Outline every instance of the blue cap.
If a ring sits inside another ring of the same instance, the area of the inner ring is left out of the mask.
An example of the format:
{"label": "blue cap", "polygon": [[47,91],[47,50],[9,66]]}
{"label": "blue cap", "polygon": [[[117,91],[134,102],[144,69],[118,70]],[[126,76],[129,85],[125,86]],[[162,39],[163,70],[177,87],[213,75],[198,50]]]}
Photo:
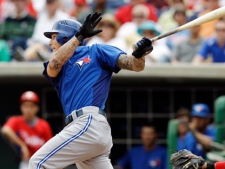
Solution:
{"label": "blue cap", "polygon": [[209,108],[206,104],[200,103],[196,103],[198,104],[194,104],[192,107],[192,111],[191,114],[192,116],[196,116],[205,118],[210,117],[210,113]]}

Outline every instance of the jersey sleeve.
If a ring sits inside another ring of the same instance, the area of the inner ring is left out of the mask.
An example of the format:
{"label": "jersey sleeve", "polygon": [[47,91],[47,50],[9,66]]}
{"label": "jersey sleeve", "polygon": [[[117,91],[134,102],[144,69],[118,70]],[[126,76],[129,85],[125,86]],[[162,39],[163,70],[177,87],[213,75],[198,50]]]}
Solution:
{"label": "jersey sleeve", "polygon": [[102,67],[105,69],[107,69],[115,73],[118,73],[120,70],[121,69],[116,66],[116,61],[121,54],[126,54],[125,52],[118,48],[113,46],[108,45],[98,44],[97,46],[96,44],[98,54],[97,55],[98,58]]}
{"label": "jersey sleeve", "polygon": [[47,79],[54,87],[59,97],[60,95],[60,91],[61,93],[60,89],[60,85],[62,82],[61,78],[64,71],[65,71],[64,68],[65,70],[67,63],[68,65],[68,62],[63,66],[57,76],[58,77],[51,78],[53,77],[50,77],[47,73],[47,67],[49,63],[49,61],[43,63],[44,67],[43,74]]}
{"label": "jersey sleeve", "polygon": [[58,82],[59,84],[61,74],[63,73],[61,71],[63,70],[61,70],[57,76],[58,77],[53,78],[48,75],[47,72],[47,67],[49,63],[49,61],[47,61],[43,63],[44,67],[43,75],[47,78],[47,80],[51,82],[53,86],[57,85]]}
{"label": "jersey sleeve", "polygon": [[15,132],[17,132],[18,128],[18,124],[17,119],[16,117],[13,117],[9,118],[5,124],[2,126],[6,126],[10,128]]}

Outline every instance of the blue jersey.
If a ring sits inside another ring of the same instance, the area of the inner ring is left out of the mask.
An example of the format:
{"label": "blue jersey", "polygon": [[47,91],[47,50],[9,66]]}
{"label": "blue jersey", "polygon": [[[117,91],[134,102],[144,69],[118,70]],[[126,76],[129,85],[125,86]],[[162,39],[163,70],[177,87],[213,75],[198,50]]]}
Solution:
{"label": "blue jersey", "polygon": [[127,168],[134,169],[167,169],[167,152],[166,148],[160,146],[156,146],[153,150],[149,151],[146,151],[143,146],[139,146],[132,149],[119,161],[118,165],[125,169]]}
{"label": "blue jersey", "polygon": [[[204,159],[206,156],[206,155],[201,144],[199,144],[192,133],[193,132],[188,132],[185,137],[186,138],[182,139],[178,138],[178,142],[177,147],[178,150],[186,149],[190,151],[194,154],[198,156],[202,156]],[[203,134],[208,136],[211,137],[212,140],[215,140],[216,132],[215,128],[211,127],[208,127],[204,133]]]}
{"label": "blue jersey", "polygon": [[200,55],[205,59],[207,58],[209,54],[211,54],[213,59],[213,62],[218,62],[216,63],[225,62],[225,42],[223,46],[223,47],[218,46],[218,44],[215,37],[214,37],[212,38],[211,38],[205,41],[200,51],[199,50],[199,55]]}
{"label": "blue jersey", "polygon": [[185,148],[185,145],[187,138],[186,139],[187,135],[187,134],[182,138],[178,137],[177,140],[177,150],[182,150],[183,148],[184,146]]}
{"label": "blue jersey", "polygon": [[57,93],[62,105],[65,115],[69,115],[73,111],[79,109],[86,106],[95,106],[104,109],[110,86],[112,75],[113,72],[117,73],[120,69],[116,65],[116,60],[120,55],[125,53],[116,47],[105,45],[96,44],[91,46],[78,46],[73,55],[65,64],[62,68],[57,77],[53,78],[49,77],[46,70],[47,68],[48,62],[44,63],[45,70],[43,71],[43,75],[52,83]]}

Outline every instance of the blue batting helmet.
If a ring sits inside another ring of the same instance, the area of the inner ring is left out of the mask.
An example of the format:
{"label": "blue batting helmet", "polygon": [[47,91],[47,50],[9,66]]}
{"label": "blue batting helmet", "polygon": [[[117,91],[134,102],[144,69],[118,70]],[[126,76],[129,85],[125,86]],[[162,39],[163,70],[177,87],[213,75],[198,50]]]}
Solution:
{"label": "blue batting helmet", "polygon": [[68,20],[60,20],[54,23],[52,30],[47,32],[44,32],[44,34],[46,37],[51,39],[52,34],[57,33],[57,37],[56,38],[57,42],[63,45],[64,44],[75,35],[78,30],[79,30],[82,25],[78,21],[70,19],[66,19]]}

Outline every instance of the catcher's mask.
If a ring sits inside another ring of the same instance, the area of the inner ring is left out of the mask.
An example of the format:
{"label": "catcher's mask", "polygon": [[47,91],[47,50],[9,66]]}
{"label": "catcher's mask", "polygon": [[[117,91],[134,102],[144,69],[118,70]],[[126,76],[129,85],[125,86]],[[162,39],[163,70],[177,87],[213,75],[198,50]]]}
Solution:
{"label": "catcher's mask", "polygon": [[[82,25],[77,21],[70,19],[66,19],[68,20],[60,20],[54,23],[53,27],[51,31],[45,32],[44,33],[45,36],[50,39],[52,38],[52,34],[57,33],[57,37],[56,38],[57,42],[61,44],[62,45],[64,44],[75,35]],[[80,43],[83,44],[83,42]]]}

